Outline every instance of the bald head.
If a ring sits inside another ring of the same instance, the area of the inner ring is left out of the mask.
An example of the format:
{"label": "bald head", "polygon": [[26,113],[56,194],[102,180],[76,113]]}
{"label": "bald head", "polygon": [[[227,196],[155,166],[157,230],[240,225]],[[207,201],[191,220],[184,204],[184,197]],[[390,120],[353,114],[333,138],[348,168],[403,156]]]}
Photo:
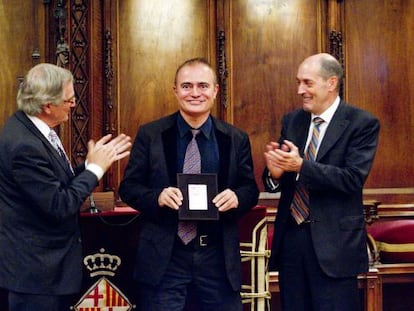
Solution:
{"label": "bald head", "polygon": [[308,57],[302,62],[301,66],[307,66],[314,69],[325,81],[332,77],[337,77],[337,82],[336,91],[339,92],[340,85],[342,84],[343,76],[343,71],[342,66],[336,58],[330,54],[326,53],[320,53]]}

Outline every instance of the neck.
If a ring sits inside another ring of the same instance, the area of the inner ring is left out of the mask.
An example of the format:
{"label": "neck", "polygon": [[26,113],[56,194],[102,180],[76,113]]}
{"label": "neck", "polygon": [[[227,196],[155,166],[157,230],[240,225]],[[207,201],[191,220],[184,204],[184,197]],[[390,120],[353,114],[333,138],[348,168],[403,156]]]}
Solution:
{"label": "neck", "polygon": [[197,129],[199,128],[205,123],[209,116],[209,114],[201,116],[191,116],[181,113],[182,116],[185,121],[189,124],[191,128]]}

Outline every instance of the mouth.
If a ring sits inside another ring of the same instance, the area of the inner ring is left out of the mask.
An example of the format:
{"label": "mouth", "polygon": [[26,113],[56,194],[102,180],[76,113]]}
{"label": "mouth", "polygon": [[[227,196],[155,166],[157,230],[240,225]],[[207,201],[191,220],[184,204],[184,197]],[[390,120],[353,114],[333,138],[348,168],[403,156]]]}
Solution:
{"label": "mouth", "polygon": [[198,105],[203,103],[205,101],[199,100],[189,100],[188,103],[192,105]]}
{"label": "mouth", "polygon": [[303,96],[303,103],[310,103],[308,102],[312,101],[313,98],[311,97]]}

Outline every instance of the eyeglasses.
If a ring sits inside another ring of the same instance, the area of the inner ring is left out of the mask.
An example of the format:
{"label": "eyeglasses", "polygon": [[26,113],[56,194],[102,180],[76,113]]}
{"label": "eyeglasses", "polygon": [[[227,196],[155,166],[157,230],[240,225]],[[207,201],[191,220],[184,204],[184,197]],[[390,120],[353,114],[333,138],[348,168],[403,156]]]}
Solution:
{"label": "eyeglasses", "polygon": [[76,102],[76,97],[73,97],[69,99],[64,99],[63,101],[64,103],[75,104]]}

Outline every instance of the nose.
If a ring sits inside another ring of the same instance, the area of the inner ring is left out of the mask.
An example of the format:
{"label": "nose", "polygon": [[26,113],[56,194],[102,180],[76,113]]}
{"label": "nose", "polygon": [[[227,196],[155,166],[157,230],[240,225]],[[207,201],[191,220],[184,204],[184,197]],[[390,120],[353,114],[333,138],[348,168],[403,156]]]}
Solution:
{"label": "nose", "polygon": [[304,94],[305,92],[304,88],[303,83],[299,83],[298,86],[297,94],[298,93],[300,95]]}
{"label": "nose", "polygon": [[196,86],[194,86],[191,90],[191,95],[194,96],[199,96],[201,92],[199,88]]}

